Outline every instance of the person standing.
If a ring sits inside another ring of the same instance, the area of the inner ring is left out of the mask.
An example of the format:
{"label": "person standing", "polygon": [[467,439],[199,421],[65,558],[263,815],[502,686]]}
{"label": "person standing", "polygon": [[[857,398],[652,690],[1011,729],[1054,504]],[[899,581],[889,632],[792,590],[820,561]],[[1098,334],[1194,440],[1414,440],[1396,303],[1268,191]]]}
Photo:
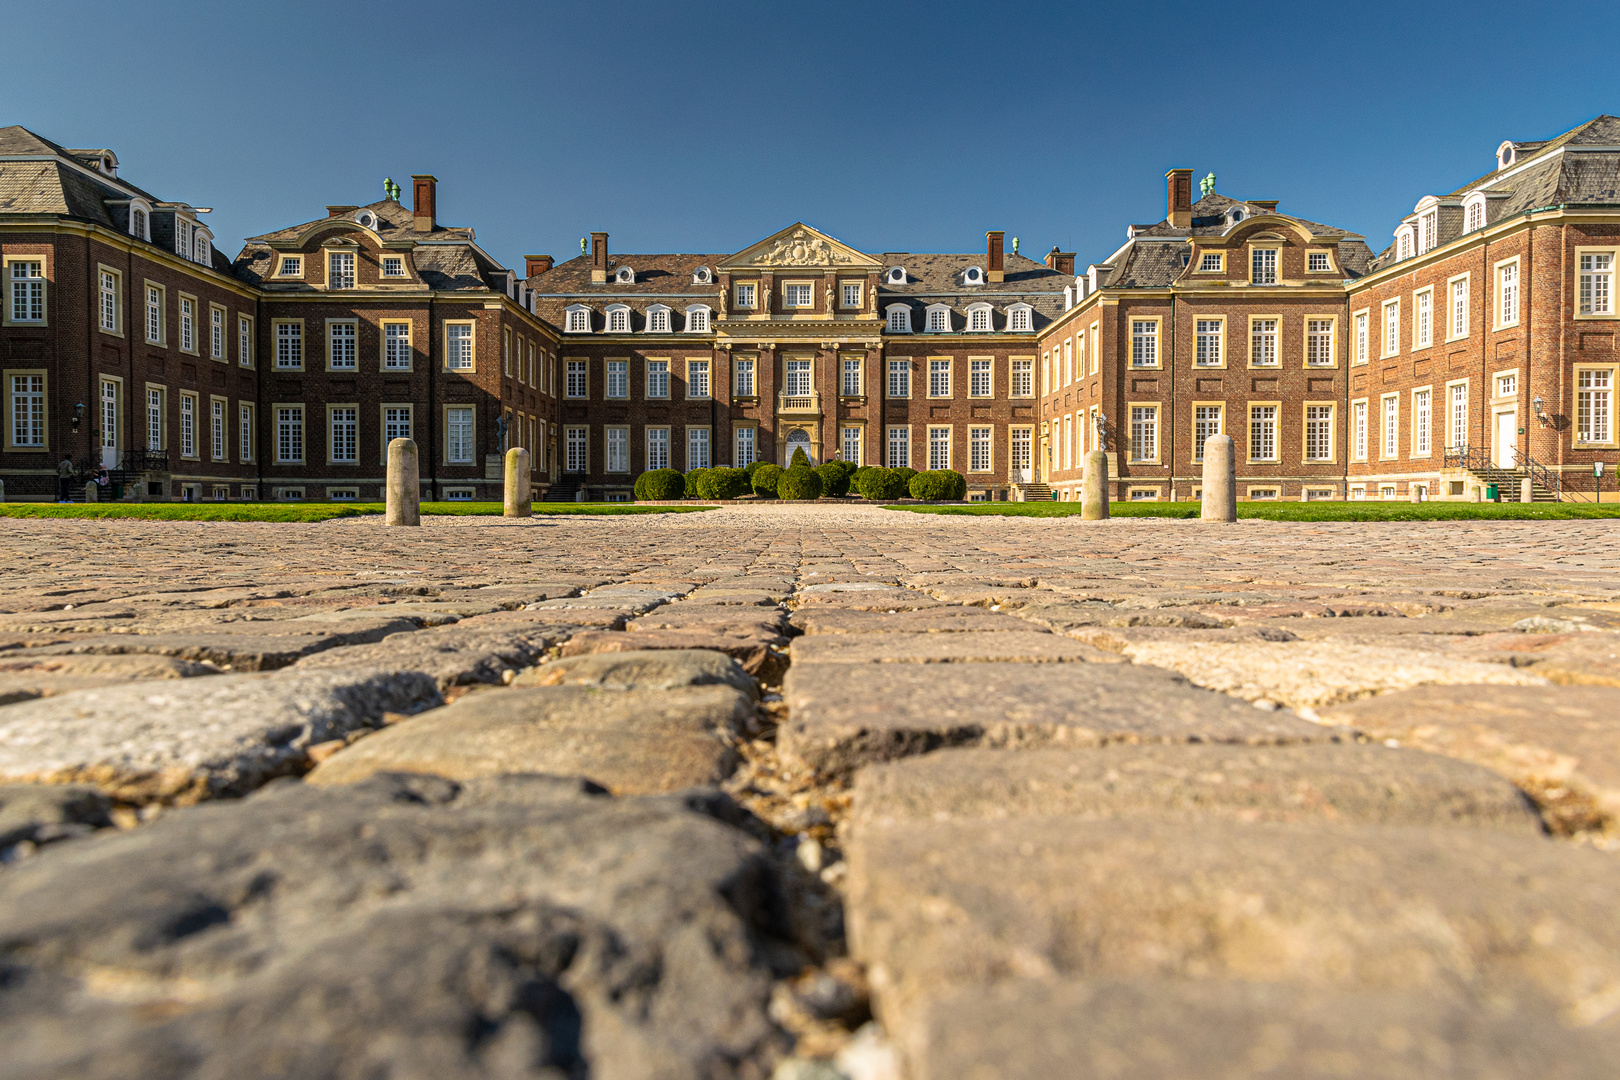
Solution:
{"label": "person standing", "polygon": [[65,455],[58,466],[58,502],[63,503],[70,502],[70,486],[76,471],[75,467],[70,457]]}

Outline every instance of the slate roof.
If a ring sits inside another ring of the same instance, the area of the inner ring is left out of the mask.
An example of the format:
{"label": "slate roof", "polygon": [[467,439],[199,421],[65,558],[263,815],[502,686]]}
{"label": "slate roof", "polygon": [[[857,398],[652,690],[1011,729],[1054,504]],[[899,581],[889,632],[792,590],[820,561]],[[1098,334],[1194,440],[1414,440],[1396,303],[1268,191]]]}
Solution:
{"label": "slate roof", "polygon": [[[650,254],[632,253],[611,256],[607,271],[609,280],[602,284],[591,284],[592,261],[590,255],[582,255],[555,265],[548,271],[529,279],[529,288],[544,295],[560,296],[678,294],[714,299],[717,294],[718,263],[729,256],[725,254]],[[635,282],[626,284],[613,281],[614,274],[625,265],[635,270]],[[693,281],[693,275],[699,266],[707,266],[715,280],[703,285]]]}
{"label": "slate roof", "polygon": [[1218,193],[1211,193],[1192,204],[1192,224],[1190,228],[1180,228],[1170,225],[1168,219],[1154,224],[1134,226],[1134,235],[1152,237],[1191,237],[1224,235],[1233,226],[1228,224],[1226,216],[1233,206],[1243,208],[1246,217],[1264,213],[1283,217],[1302,226],[1313,235],[1339,234],[1349,238],[1365,239],[1361,234],[1315,222],[1275,210],[1268,210],[1255,204],[1233,199]]}
{"label": "slate roof", "polygon": [[[983,301],[994,307],[993,325],[996,332],[1005,332],[1008,305],[1026,303],[1033,309],[1032,330],[1037,333],[1063,312],[1064,287],[1075,280],[1023,255],[1006,251],[1003,260],[1004,281],[972,285],[965,284],[965,271],[972,266],[988,271],[987,253],[939,253],[885,252],[881,257],[883,265],[878,292],[878,313],[885,316],[895,302],[905,303],[911,310],[911,324],[915,332],[922,329],[928,307],[942,302],[950,306],[953,332],[967,330],[967,307]],[[904,285],[888,283],[888,269],[897,266],[904,268],[908,277]]]}

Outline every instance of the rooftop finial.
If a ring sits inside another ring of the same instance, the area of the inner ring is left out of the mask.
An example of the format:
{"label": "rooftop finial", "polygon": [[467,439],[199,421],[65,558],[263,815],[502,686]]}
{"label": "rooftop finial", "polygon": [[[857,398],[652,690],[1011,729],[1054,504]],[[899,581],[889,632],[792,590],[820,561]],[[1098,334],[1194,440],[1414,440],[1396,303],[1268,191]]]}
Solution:
{"label": "rooftop finial", "polygon": [[580,245],[581,255],[584,256],[588,254],[588,242],[587,238],[583,237],[580,240]]}
{"label": "rooftop finial", "polygon": [[1211,171],[1207,176],[1200,181],[1200,187],[1201,197],[1206,197],[1215,192],[1216,182],[1216,175]]}
{"label": "rooftop finial", "polygon": [[1020,241],[1018,237],[1014,237],[1012,241],[1012,251],[1015,255],[1018,253]]}

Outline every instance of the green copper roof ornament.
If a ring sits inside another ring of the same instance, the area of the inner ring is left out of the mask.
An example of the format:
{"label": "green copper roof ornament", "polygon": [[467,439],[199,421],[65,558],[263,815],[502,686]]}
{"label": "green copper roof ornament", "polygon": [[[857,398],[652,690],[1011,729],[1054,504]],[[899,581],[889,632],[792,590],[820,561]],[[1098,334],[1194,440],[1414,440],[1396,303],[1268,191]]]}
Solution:
{"label": "green copper roof ornament", "polygon": [[1015,256],[1018,252],[1020,241],[1018,237],[1014,237],[1012,241],[1012,251]]}
{"label": "green copper roof ornament", "polygon": [[1216,175],[1211,171],[1207,176],[1200,181],[1200,187],[1201,197],[1206,197],[1215,192],[1216,182]]}
{"label": "green copper roof ornament", "polygon": [[583,237],[580,240],[580,247],[581,255],[584,256],[588,254],[588,243],[587,238]]}
{"label": "green copper roof ornament", "polygon": [[383,181],[385,200],[393,201],[397,201],[398,197],[398,191],[394,182],[390,177],[385,177]]}

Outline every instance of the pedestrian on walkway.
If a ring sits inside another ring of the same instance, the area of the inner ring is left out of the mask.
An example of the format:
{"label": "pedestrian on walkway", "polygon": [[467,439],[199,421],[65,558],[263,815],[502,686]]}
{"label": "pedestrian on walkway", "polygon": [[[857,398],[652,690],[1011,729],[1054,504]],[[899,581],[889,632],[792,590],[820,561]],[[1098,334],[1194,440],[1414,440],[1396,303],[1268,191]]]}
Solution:
{"label": "pedestrian on walkway", "polygon": [[70,502],[70,486],[76,471],[75,467],[70,457],[65,455],[58,466],[58,502],[63,503]]}

